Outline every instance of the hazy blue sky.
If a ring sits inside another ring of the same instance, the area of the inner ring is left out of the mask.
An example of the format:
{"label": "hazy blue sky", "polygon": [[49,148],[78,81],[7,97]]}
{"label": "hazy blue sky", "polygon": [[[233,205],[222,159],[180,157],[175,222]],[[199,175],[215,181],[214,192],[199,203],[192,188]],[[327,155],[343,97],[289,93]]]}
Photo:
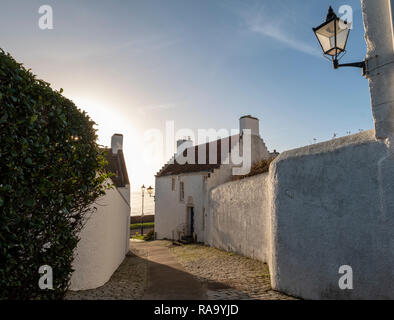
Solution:
{"label": "hazy blue sky", "polygon": [[[73,100],[98,123],[100,142],[109,146],[111,133],[123,133],[125,137],[125,150],[130,178],[134,188],[143,184],[154,184],[154,174],[163,164],[158,158],[148,164],[142,157],[144,144],[143,135],[148,128],[164,129],[165,120],[175,120],[175,128],[238,128],[238,118],[248,113],[260,118],[261,134],[270,150],[276,149],[282,151],[310,144],[315,137],[319,141],[329,140],[335,132],[339,136],[373,127],[367,81],[362,77],[359,69],[342,69],[334,71],[331,64],[321,57],[320,48],[311,29],[324,21],[330,3],[337,12],[340,5],[351,5],[354,11],[354,26],[348,42],[348,52],[343,61],[350,62],[363,60],[366,52],[360,5],[360,0],[337,1],[315,0],[266,0],[252,1],[230,0],[118,0],[104,1],[94,0],[74,1],[0,0],[0,47],[7,51],[56,89],[63,88],[65,95]],[[52,5],[54,12],[54,29],[42,31],[38,26],[38,8],[45,4]]]}

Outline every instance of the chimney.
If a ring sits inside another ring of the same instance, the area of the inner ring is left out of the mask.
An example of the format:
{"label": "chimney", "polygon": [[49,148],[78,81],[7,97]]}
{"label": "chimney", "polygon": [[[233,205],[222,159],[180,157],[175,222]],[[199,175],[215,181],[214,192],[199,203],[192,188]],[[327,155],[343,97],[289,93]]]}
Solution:
{"label": "chimney", "polygon": [[260,136],[259,131],[259,119],[251,116],[252,115],[248,115],[241,117],[239,121],[240,121],[240,135],[242,135],[244,129],[250,129],[251,131],[251,135],[253,135]]}
{"label": "chimney", "polygon": [[184,138],[184,139],[177,140],[177,155],[178,155],[182,154],[184,150],[193,146],[193,143],[189,136],[188,139]]}
{"label": "chimney", "polygon": [[121,134],[114,134],[111,139],[111,146],[112,152],[113,154],[117,154],[119,150],[122,150],[123,148],[123,135]]}

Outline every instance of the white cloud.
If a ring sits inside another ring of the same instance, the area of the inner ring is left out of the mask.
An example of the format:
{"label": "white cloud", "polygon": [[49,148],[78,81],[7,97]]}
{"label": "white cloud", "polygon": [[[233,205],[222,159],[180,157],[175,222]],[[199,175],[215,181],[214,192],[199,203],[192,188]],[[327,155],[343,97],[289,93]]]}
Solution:
{"label": "white cloud", "polygon": [[314,56],[322,56],[316,48],[293,37],[287,34],[277,26],[270,24],[258,24],[254,23],[249,25],[250,30],[252,31],[271,38],[276,40],[291,48],[304,53]]}
{"label": "white cloud", "polygon": [[264,8],[261,7],[257,10],[250,10],[244,11],[241,15],[247,28],[251,31],[259,34],[265,37],[268,37],[277,41],[288,47],[303,53],[313,56],[321,57],[321,53],[319,52],[319,48],[309,44],[297,38],[293,33],[289,24],[289,22],[295,22],[290,19],[286,19],[284,15],[277,17],[272,16],[265,13]]}
{"label": "white cloud", "polygon": [[83,43],[78,43],[78,50],[68,44],[60,45],[49,52],[45,47],[38,48],[33,54],[46,59],[53,59],[61,61],[90,60],[93,58],[102,57],[106,57],[110,58],[119,55],[123,52],[127,52],[127,57],[138,56],[143,56],[149,53],[155,53],[179,44],[182,40],[181,38],[171,38],[163,36],[148,36],[142,37],[142,36],[135,39],[123,42],[118,42],[111,44],[106,44],[102,42],[95,41]]}

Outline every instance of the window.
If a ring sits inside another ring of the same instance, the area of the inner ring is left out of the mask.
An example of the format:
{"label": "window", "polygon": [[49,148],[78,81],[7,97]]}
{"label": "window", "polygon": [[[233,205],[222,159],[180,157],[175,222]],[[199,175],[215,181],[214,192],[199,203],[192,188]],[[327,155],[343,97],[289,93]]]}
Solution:
{"label": "window", "polygon": [[172,178],[172,182],[171,189],[173,191],[175,191],[176,179],[174,178]]}
{"label": "window", "polygon": [[180,184],[179,197],[180,201],[184,201],[184,182],[180,182]]}

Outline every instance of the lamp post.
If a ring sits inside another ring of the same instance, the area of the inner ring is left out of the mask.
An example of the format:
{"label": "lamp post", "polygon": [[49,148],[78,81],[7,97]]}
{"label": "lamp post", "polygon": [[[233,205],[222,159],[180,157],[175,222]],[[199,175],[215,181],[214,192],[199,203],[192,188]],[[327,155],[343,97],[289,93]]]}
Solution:
{"label": "lamp post", "polygon": [[143,235],[143,226],[144,210],[144,195],[145,189],[146,189],[144,185],[143,184],[141,188],[142,194],[142,207],[141,222],[141,235]]}
{"label": "lamp post", "polygon": [[150,186],[146,189],[146,188],[143,184],[141,188],[142,194],[142,206],[141,223],[141,235],[143,235],[143,226],[144,220],[143,222],[144,214],[144,205],[145,189],[151,198],[153,195],[153,190],[155,189]]}
{"label": "lamp post", "polygon": [[355,67],[362,68],[363,72],[364,76],[366,71],[366,66],[365,61],[360,62],[343,64],[339,64],[339,60],[343,57],[346,52],[346,47],[351,27],[351,23],[341,19],[337,17],[332,7],[330,6],[326,19],[326,21],[319,26],[313,29],[314,32],[319,42],[325,56],[332,59],[334,69],[337,69],[341,67]]}
{"label": "lamp post", "polygon": [[150,185],[147,189],[147,191],[150,197],[154,197],[153,193],[154,187],[153,189]]}

